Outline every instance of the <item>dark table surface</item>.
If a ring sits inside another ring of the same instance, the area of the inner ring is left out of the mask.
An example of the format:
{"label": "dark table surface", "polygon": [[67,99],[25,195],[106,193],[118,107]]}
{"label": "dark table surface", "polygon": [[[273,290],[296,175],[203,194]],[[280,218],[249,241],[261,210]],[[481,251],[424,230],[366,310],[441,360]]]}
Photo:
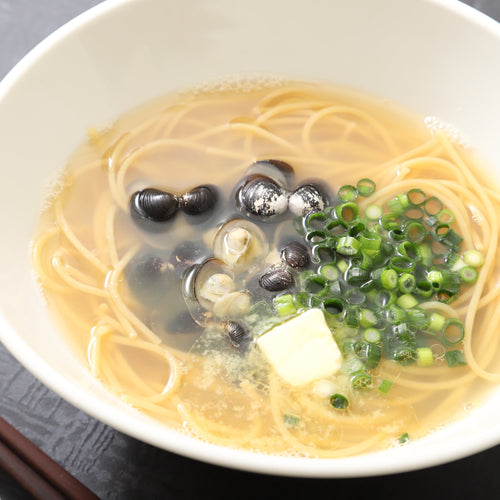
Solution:
{"label": "dark table surface", "polygon": [[[172,454],[135,440],[86,415],[62,399],[39,382],[16,361],[0,343],[0,415],[12,424],[102,499],[164,499],[251,498],[336,498],[340,499],[377,498],[460,499],[465,498],[486,499],[500,498],[500,446],[452,463],[415,472],[373,478],[320,480],[267,476],[231,470],[209,465]],[[100,0],[0,0],[0,79],[32,48],[46,36],[70,19],[100,2]],[[0,470],[0,500],[23,500],[29,498],[11,479]],[[500,0],[467,0],[468,4],[500,21]]]}

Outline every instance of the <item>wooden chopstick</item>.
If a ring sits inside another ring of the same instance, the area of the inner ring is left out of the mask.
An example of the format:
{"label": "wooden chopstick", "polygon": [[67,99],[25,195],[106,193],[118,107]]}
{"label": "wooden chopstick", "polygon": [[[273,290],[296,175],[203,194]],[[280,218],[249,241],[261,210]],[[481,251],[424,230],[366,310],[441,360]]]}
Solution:
{"label": "wooden chopstick", "polygon": [[0,416],[0,466],[10,475],[27,491],[37,499],[44,500],[99,500],[97,496],[64,469],[7,422]]}

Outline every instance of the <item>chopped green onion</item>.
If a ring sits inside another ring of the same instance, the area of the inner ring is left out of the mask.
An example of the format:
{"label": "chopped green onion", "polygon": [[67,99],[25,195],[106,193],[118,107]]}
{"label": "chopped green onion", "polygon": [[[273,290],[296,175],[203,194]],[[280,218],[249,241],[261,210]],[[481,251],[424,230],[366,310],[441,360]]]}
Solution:
{"label": "chopped green onion", "polygon": [[458,350],[456,350],[446,351],[445,356],[446,360],[449,367],[456,367],[463,366],[467,364],[463,355],[462,351]]}
{"label": "chopped green onion", "polygon": [[364,303],[366,299],[366,295],[360,289],[356,288],[352,288],[346,292],[345,297],[346,301],[350,304],[357,305]]}
{"label": "chopped green onion", "polygon": [[349,306],[346,310],[345,319],[345,323],[349,326],[355,328],[359,327],[359,306]]}
{"label": "chopped green onion", "polygon": [[398,443],[403,444],[407,443],[408,442],[410,438],[409,439],[409,434],[405,432],[406,433],[401,434],[397,439]]}
{"label": "chopped green onion", "polygon": [[416,307],[413,308],[409,309],[406,312],[408,319],[409,323],[419,329],[423,329],[428,327],[430,322],[430,315],[426,310]]}
{"label": "chopped green onion", "polygon": [[325,312],[333,316],[338,317],[342,316],[345,311],[345,304],[341,299],[333,298],[331,299],[325,299],[322,303],[322,307]]}
{"label": "chopped green onion", "polygon": [[350,304],[357,305],[363,304],[364,303],[366,299],[366,295],[358,288],[352,288],[346,292],[345,297],[346,301]]}
{"label": "chopped green onion", "polygon": [[333,394],[330,398],[330,405],[336,409],[343,410],[347,409],[349,405],[349,401],[348,400],[344,395],[340,394]]}
{"label": "chopped green onion", "polygon": [[458,272],[459,272],[460,278],[463,283],[467,284],[471,284],[476,282],[478,278],[479,273],[478,273],[477,269],[471,266],[465,266],[461,268],[460,268]]}
{"label": "chopped green onion", "polygon": [[385,289],[392,290],[396,288],[398,284],[398,276],[397,272],[393,269],[384,269],[381,274],[380,279],[382,285]]}
{"label": "chopped green onion", "polygon": [[442,207],[442,203],[437,197],[433,196],[428,198],[427,199],[424,204],[424,209],[427,215],[432,216],[437,216],[437,214],[441,211]]}
{"label": "chopped green onion", "polygon": [[380,219],[380,223],[384,229],[388,230],[400,228],[400,224],[397,215],[393,213],[387,213],[389,214],[384,214]]}
{"label": "chopped green onion", "polygon": [[358,191],[361,196],[366,197],[367,197],[374,193],[376,189],[376,185],[374,181],[368,178],[363,178],[358,181],[356,186]]}
{"label": "chopped green onion", "polygon": [[414,307],[418,304],[418,300],[412,295],[408,293],[402,295],[398,298],[396,302],[398,306],[405,310]]}
{"label": "chopped green onion", "polygon": [[386,203],[394,214],[400,215],[409,207],[410,203],[407,194],[401,194],[390,200]]}
{"label": "chopped green onion", "polygon": [[417,362],[419,366],[424,367],[431,366],[433,363],[433,355],[432,351],[430,347],[420,347],[416,349],[417,355]]}
{"label": "chopped green onion", "polygon": [[442,315],[436,312],[432,312],[430,316],[430,322],[428,328],[431,332],[435,332],[436,333],[442,331],[443,328],[445,324],[446,318]]}
{"label": "chopped green onion", "polygon": [[442,336],[443,343],[450,345],[454,345],[459,343],[463,340],[464,336],[464,326],[463,322],[456,318],[450,318],[445,321],[441,332]]}
{"label": "chopped green onion", "polygon": [[421,258],[418,247],[410,241],[405,241],[398,245],[397,249],[400,254],[404,257],[412,261],[416,261],[417,262],[421,260]]}
{"label": "chopped green onion", "polygon": [[363,309],[360,311],[359,324],[361,327],[366,328],[373,326],[377,324],[377,319],[374,313],[369,309]]}
{"label": "chopped green onion", "polygon": [[325,280],[330,281],[334,281],[339,279],[340,274],[341,274],[339,269],[336,265],[332,264],[325,264],[318,268],[319,273]]}
{"label": "chopped green onion", "polygon": [[311,230],[313,231],[309,231],[306,235],[306,240],[311,243],[316,244],[322,242],[324,242],[327,238],[326,233],[322,230]]}
{"label": "chopped green onion", "polygon": [[341,200],[345,202],[350,201],[354,201],[357,199],[358,195],[358,191],[355,186],[349,185],[345,185],[341,187],[340,187],[338,191],[338,195]]}
{"label": "chopped green onion", "polygon": [[440,288],[443,281],[443,275],[441,271],[434,269],[433,269],[428,272],[427,279],[428,281],[434,289],[438,289]]}
{"label": "chopped green onion", "polygon": [[420,189],[419,188],[416,188],[409,190],[407,194],[409,202],[413,205],[415,206],[419,206],[423,204],[427,198],[425,193]]}
{"label": "chopped green onion", "polygon": [[307,215],[304,220],[303,224],[306,231],[306,233],[312,231],[325,229],[325,224],[328,218],[325,213],[319,212],[314,212]]}
{"label": "chopped green onion", "polygon": [[373,343],[377,343],[381,341],[382,336],[381,331],[375,328],[366,328],[363,334],[363,338],[366,342]]}
{"label": "chopped green onion", "polygon": [[342,221],[340,222],[351,223],[359,218],[359,208],[357,204],[353,202],[347,202],[336,206],[334,210],[338,220]]}
{"label": "chopped green onion", "polygon": [[340,259],[337,261],[337,265],[341,272],[344,273],[346,272],[349,266],[348,262],[342,259]]}
{"label": "chopped green onion", "polygon": [[333,221],[327,223],[326,228],[329,234],[333,236],[341,236],[346,234],[349,228],[348,224],[342,221],[337,220],[333,220]]}
{"label": "chopped green onion", "polygon": [[363,363],[360,359],[355,357],[352,357],[348,359],[343,363],[343,370],[347,373],[353,375],[362,372],[364,368],[364,364]]}
{"label": "chopped green onion", "polygon": [[438,221],[442,223],[451,224],[455,221],[455,217],[453,213],[448,209],[442,209],[437,215],[437,217]]}
{"label": "chopped green onion", "polygon": [[386,310],[386,318],[388,323],[392,325],[400,324],[405,322],[407,318],[407,314],[405,310],[400,307],[396,305],[390,305]]}
{"label": "chopped green onion", "polygon": [[413,291],[416,287],[416,280],[414,276],[414,275],[408,273],[404,273],[399,277],[398,281],[398,285],[400,292],[405,293],[409,293]]}
{"label": "chopped green onion", "polygon": [[432,264],[432,250],[429,245],[425,244],[420,244],[419,246],[418,244],[418,249],[421,259],[422,264],[429,266]]}
{"label": "chopped green onion", "polygon": [[347,269],[346,274],[346,281],[350,284],[361,284],[368,280],[370,276],[369,271],[360,267],[351,266]]}
{"label": "chopped green onion", "polygon": [[416,283],[415,293],[421,297],[424,298],[429,298],[432,294],[434,291],[431,284],[427,281],[420,281]]}
{"label": "chopped green onion", "polygon": [[360,249],[361,244],[355,237],[345,236],[338,239],[336,249],[337,252],[343,255],[349,256],[356,255]]}
{"label": "chopped green onion", "polygon": [[292,428],[293,428],[297,427],[298,423],[299,423],[300,419],[299,417],[291,414],[285,414],[283,418],[284,423],[288,426]]}
{"label": "chopped green onion", "polygon": [[387,379],[383,379],[380,384],[378,388],[378,391],[383,394],[387,394],[391,388],[393,384],[393,382]]}
{"label": "chopped green onion", "polygon": [[366,255],[370,256],[374,256],[380,252],[381,243],[382,239],[381,236],[375,233],[367,233],[361,235],[359,239],[360,243],[360,248]]}
{"label": "chopped green onion", "polygon": [[463,240],[463,238],[457,233],[452,229],[449,229],[440,239],[440,241],[447,246],[455,248],[458,247]]}
{"label": "chopped green onion", "polygon": [[351,379],[351,384],[354,389],[365,389],[371,387],[372,383],[372,378],[370,375],[363,371],[359,371],[359,372],[354,373],[352,378]]}
{"label": "chopped green onion", "polygon": [[369,204],[365,209],[365,216],[368,220],[375,221],[379,220],[382,216],[383,215],[383,211],[382,207],[376,204]]}
{"label": "chopped green onion", "polygon": [[328,294],[329,287],[325,279],[321,275],[313,274],[306,277],[304,281],[305,281],[305,290],[308,292],[317,296],[322,296]]}
{"label": "chopped green onion", "polygon": [[411,242],[415,244],[420,243],[424,240],[427,234],[427,230],[425,229],[424,225],[419,222],[412,222],[405,227],[405,235],[407,239]]}
{"label": "chopped green onion", "polygon": [[471,266],[476,268],[481,267],[484,263],[484,257],[479,251],[473,250],[469,250],[465,252],[464,251],[463,258],[464,262],[467,266]]}
{"label": "chopped green onion", "polygon": [[295,314],[297,310],[294,303],[293,296],[290,294],[286,294],[284,295],[278,296],[273,299],[274,308],[279,315],[283,317],[288,316]]}
{"label": "chopped green onion", "polygon": [[411,270],[415,268],[415,262],[405,257],[401,257],[397,256],[390,259],[389,263],[392,268],[397,272],[399,273],[401,272],[405,272]]}
{"label": "chopped green onion", "polygon": [[406,366],[413,363],[414,362],[416,358],[416,353],[414,349],[404,347],[395,352],[394,358],[395,360],[396,361],[403,366]]}

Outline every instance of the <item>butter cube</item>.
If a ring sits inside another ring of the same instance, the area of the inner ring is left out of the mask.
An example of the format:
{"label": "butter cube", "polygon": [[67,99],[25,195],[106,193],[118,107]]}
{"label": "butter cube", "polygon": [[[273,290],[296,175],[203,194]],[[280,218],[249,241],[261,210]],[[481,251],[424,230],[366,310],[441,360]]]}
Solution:
{"label": "butter cube", "polygon": [[258,338],[256,342],[259,347],[275,370],[285,381],[295,386],[306,384],[317,379],[330,377],[340,369],[342,362],[342,357],[340,351],[326,322],[323,313],[320,309],[310,309],[286,322],[275,327]]}

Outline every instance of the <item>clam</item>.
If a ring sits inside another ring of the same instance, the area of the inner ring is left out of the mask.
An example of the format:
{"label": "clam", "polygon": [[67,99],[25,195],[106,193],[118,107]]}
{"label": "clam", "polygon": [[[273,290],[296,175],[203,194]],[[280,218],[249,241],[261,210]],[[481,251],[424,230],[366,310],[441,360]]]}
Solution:
{"label": "clam", "polygon": [[189,215],[198,215],[212,210],[216,205],[218,198],[218,194],[215,186],[207,185],[202,185],[194,188],[189,191],[182,194],[179,198],[179,208],[185,213]]}
{"label": "clam", "polygon": [[130,197],[129,207],[130,213],[134,221],[144,228],[151,230],[157,230],[163,228],[163,225],[153,223],[159,223],[166,222],[174,216],[178,209],[178,199],[176,195],[168,192],[153,188],[147,188],[136,192]]}
{"label": "clam", "polygon": [[255,224],[249,221],[242,219],[232,219],[221,226],[214,237],[213,247],[213,251],[215,258],[223,262],[237,273],[247,270],[266,256],[269,248],[266,236],[262,230]]}
{"label": "clam", "polygon": [[302,268],[307,266],[310,262],[309,250],[306,246],[301,243],[294,241],[292,241],[283,248],[281,252],[281,258],[284,263],[289,266],[293,268]]}
{"label": "clam", "polygon": [[268,291],[275,292],[282,291],[292,287],[295,282],[293,274],[289,270],[284,268],[279,267],[266,271],[259,279],[259,283],[261,287]]}
{"label": "clam", "polygon": [[256,174],[270,178],[275,181],[278,185],[284,189],[290,189],[294,176],[294,168],[287,163],[279,160],[270,159],[268,160],[261,160],[254,163],[247,169],[246,174],[248,177]]}
{"label": "clam", "polygon": [[234,347],[239,350],[245,349],[251,341],[251,337],[247,329],[240,323],[233,321],[226,321],[223,325],[224,332],[227,334],[233,346]]}
{"label": "clam", "polygon": [[260,174],[254,174],[244,178],[237,189],[235,197],[237,208],[248,216],[265,220],[272,219],[284,214],[288,209],[288,195],[287,191],[271,178]]}
{"label": "clam", "polygon": [[187,269],[183,277],[182,284],[182,293],[188,310],[195,321],[202,326],[206,326],[213,318],[213,308],[217,301],[226,295],[235,291],[234,276],[230,269],[221,261],[217,259],[211,258],[200,264],[196,264]]}
{"label": "clam", "polygon": [[136,298],[142,302],[150,303],[157,302],[163,297],[175,282],[173,269],[161,256],[150,253],[140,253],[129,262],[124,271],[125,278],[130,289]]}
{"label": "clam", "polygon": [[170,256],[169,263],[178,275],[182,275],[186,270],[189,267],[204,260],[206,257],[207,251],[202,242],[195,242],[187,240],[181,243],[175,247]]}
{"label": "clam", "polygon": [[288,208],[295,216],[303,216],[309,213],[321,211],[328,205],[328,195],[325,190],[319,183],[309,183],[303,184],[296,188],[291,194],[288,201]]}
{"label": "clam", "polygon": [[251,305],[251,298],[248,292],[242,291],[234,291],[226,294],[219,298],[213,305],[213,313],[217,318],[226,319],[236,319],[244,317],[249,312]]}

